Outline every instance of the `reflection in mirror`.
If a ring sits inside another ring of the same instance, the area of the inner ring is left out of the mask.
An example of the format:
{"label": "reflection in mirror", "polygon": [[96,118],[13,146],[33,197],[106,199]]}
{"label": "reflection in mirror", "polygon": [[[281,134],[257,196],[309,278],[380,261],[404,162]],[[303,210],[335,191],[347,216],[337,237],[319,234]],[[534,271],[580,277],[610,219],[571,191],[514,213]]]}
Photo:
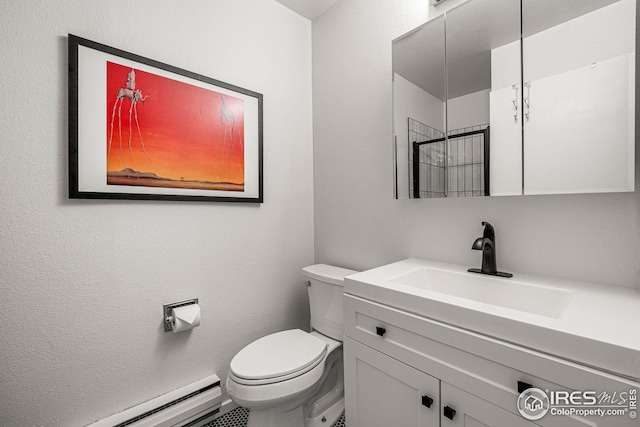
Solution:
{"label": "reflection in mirror", "polygon": [[520,78],[520,2],[511,0],[473,0],[446,13],[447,101],[447,197],[477,196],[495,194],[520,194],[522,188],[520,163],[521,143],[520,121],[517,114],[519,106],[518,93]]}
{"label": "reflection in mirror", "polygon": [[635,105],[635,40],[636,0],[523,0],[523,31],[524,131],[524,194],[532,194],[634,191]]}
{"label": "reflection in mirror", "polygon": [[425,150],[416,157],[416,171],[414,171],[414,161],[413,145],[407,141],[423,141],[443,138],[446,126],[445,115],[446,88],[445,83],[445,37],[444,16],[440,16],[398,39],[393,42],[393,91],[394,131],[396,160],[396,198],[414,197],[414,192],[424,195],[419,197],[429,197],[429,191],[420,192],[419,187],[426,188],[426,182],[435,182],[443,186],[444,178],[442,170],[427,171],[424,167],[420,171],[419,164],[433,164],[444,163],[444,151],[436,147],[429,152]]}
{"label": "reflection in mirror", "polygon": [[525,0],[521,2],[510,0],[469,0],[393,42],[393,120],[396,161],[396,198],[411,198],[633,191],[635,138],[635,68],[636,0]]}

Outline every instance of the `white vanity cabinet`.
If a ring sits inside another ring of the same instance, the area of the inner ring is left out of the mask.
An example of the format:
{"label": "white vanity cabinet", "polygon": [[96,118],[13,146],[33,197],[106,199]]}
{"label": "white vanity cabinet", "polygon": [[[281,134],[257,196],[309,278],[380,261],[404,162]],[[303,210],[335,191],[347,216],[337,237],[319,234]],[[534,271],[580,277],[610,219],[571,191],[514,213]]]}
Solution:
{"label": "white vanity cabinet", "polygon": [[517,408],[518,389],[534,387],[544,390],[588,390],[622,392],[637,388],[638,384],[629,380],[519,346],[478,334],[352,295],[344,294],[344,346],[346,417],[349,427],[473,426],[508,427],[530,426],[559,427],[583,427],[588,426],[615,427],[639,425],[627,415],[599,418],[547,414],[539,420],[530,421],[521,416]]}
{"label": "white vanity cabinet", "polygon": [[520,427],[535,426],[535,424],[513,414],[410,366],[345,336],[344,351],[347,411],[348,425],[352,427],[434,427],[438,426],[461,427],[499,426]]}

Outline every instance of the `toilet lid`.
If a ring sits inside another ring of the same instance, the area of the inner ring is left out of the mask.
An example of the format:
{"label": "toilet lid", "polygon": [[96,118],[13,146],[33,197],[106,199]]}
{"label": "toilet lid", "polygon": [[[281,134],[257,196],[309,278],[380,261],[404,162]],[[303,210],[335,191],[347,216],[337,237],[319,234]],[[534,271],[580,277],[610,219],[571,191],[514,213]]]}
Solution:
{"label": "toilet lid", "polygon": [[257,340],[243,348],[232,360],[230,364],[230,370],[237,377],[249,380],[259,380],[282,377],[298,372],[302,373],[315,367],[325,356],[327,349],[327,343],[299,329],[293,329],[272,334]]}

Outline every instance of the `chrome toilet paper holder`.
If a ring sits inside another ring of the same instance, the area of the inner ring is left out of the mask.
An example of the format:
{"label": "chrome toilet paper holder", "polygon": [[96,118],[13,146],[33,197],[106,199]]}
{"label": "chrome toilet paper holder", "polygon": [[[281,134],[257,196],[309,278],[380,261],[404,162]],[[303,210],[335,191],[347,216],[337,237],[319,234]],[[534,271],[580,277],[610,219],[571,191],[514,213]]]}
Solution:
{"label": "chrome toilet paper holder", "polygon": [[173,330],[172,323],[173,318],[172,314],[172,310],[178,307],[180,307],[194,304],[198,304],[198,298],[193,298],[195,299],[191,299],[173,303],[165,304],[163,306],[164,332],[170,332]]}

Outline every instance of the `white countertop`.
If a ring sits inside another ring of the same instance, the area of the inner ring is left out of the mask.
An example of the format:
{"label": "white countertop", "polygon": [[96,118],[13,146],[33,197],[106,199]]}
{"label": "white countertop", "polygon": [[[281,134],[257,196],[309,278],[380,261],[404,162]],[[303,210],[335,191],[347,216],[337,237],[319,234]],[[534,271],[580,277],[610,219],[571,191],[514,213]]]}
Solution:
{"label": "white countertop", "polygon": [[640,381],[640,292],[631,289],[518,274],[514,272],[514,278],[494,278],[507,282],[511,280],[567,290],[571,292],[570,298],[561,313],[554,318],[467,299],[419,287],[394,282],[393,278],[416,269],[427,267],[448,270],[462,274],[475,275],[466,271],[467,267],[415,259],[408,259],[348,276],[345,280],[345,292],[354,295],[452,325],[489,336]]}

